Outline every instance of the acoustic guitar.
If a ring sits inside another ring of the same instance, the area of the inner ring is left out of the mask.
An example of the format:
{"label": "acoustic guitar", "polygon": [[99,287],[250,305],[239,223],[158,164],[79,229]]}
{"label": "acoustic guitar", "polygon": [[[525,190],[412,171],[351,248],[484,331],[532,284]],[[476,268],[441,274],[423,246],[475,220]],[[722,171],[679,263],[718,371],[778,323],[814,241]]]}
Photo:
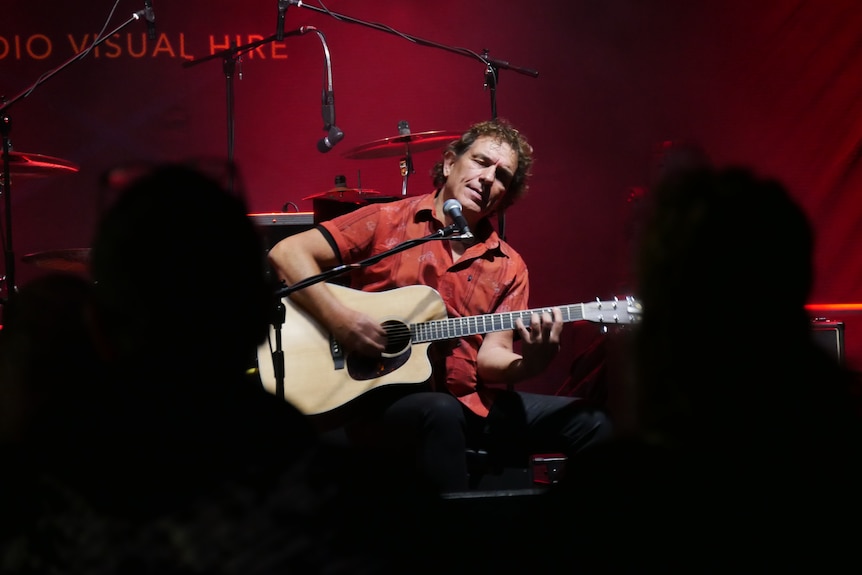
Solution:
{"label": "acoustic guitar", "polygon": [[[344,304],[364,311],[381,322],[387,333],[387,345],[381,357],[373,358],[345,352],[324,328],[309,314],[286,297],[281,299],[285,309],[285,317],[280,329],[284,379],[283,384],[283,397],[307,415],[317,415],[332,411],[347,404],[374,389],[393,384],[413,384],[425,382],[431,375],[432,366],[428,356],[428,346],[436,341],[514,329],[518,318],[528,325],[531,314],[551,311],[547,308],[453,318],[449,318],[442,298],[435,289],[420,285],[403,287],[381,292],[366,292],[330,283],[330,288]],[[561,309],[564,322],[586,321],[609,325],[635,323],[639,317],[640,307],[635,298],[618,299],[556,306]],[[268,341],[259,347],[257,357],[260,378],[265,390],[278,395],[276,364],[280,355],[272,347],[276,337],[275,326],[271,326]]]}

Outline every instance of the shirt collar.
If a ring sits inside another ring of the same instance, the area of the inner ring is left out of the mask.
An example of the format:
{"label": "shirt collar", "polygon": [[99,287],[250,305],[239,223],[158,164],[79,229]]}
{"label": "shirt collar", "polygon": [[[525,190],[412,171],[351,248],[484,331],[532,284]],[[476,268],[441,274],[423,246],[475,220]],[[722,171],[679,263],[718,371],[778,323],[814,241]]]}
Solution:
{"label": "shirt collar", "polygon": [[[478,224],[477,229],[473,231],[476,238],[476,245],[480,244],[484,245],[485,251],[496,251],[502,255],[508,256],[509,247],[501,239],[488,218],[483,218]],[[416,222],[424,221],[431,222],[434,218],[435,199],[440,190],[438,190],[422,197],[419,201],[415,216],[414,218]]]}

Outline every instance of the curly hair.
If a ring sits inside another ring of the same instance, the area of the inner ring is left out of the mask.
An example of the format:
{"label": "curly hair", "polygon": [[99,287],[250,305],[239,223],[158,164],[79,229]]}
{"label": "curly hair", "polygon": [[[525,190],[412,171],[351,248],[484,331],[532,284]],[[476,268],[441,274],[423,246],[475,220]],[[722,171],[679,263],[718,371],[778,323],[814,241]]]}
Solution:
{"label": "curly hair", "polygon": [[[499,210],[504,210],[526,194],[529,188],[528,182],[533,164],[533,149],[523,134],[513,127],[509,121],[505,119],[498,118],[494,120],[483,121],[473,124],[459,139],[454,141],[446,148],[446,152],[451,152],[458,156],[463,155],[473,144],[476,140],[482,137],[489,137],[499,142],[509,144],[518,156],[517,166]],[[443,158],[434,165],[431,171],[434,186],[437,190],[444,185],[447,179],[443,170]]]}

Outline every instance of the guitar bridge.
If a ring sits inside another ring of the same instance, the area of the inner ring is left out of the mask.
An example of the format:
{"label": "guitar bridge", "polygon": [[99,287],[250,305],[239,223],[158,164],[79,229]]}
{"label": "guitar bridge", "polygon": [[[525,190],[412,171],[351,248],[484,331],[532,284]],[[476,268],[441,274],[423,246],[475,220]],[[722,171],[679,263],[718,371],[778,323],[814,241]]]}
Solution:
{"label": "guitar bridge", "polygon": [[344,369],[345,365],[345,358],[343,349],[335,338],[330,334],[329,341],[330,352],[333,360],[333,366],[335,370]]}

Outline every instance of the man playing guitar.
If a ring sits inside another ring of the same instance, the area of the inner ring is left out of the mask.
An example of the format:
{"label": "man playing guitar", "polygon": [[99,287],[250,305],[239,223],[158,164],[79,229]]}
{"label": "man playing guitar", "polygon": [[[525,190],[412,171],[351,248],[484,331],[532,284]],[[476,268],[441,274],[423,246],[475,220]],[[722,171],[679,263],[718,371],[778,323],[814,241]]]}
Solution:
{"label": "man playing guitar", "polygon": [[[281,240],[268,253],[269,262],[280,281],[289,286],[337,266],[359,262],[410,240],[428,236],[454,223],[461,235],[427,242],[350,271],[349,287],[391,301],[390,317],[403,310],[415,316],[417,308],[428,304],[424,295],[404,303],[401,291],[418,284],[438,295],[445,307],[443,317],[461,319],[488,313],[513,318],[507,329],[483,326],[458,332],[447,344],[431,347],[430,376],[408,386],[382,385],[356,393],[358,407],[342,428],[352,443],[376,446],[416,466],[418,477],[439,493],[467,490],[467,465],[464,452],[468,446],[491,447],[519,453],[560,452],[570,456],[610,435],[608,416],[574,398],[516,391],[515,384],[541,373],[558,353],[564,316],[559,306],[511,316],[528,308],[529,280],[525,261],[495,230],[489,218],[508,208],[527,191],[533,148],[506,120],[477,122],[447,147],[432,172],[435,191],[389,203],[372,203]],[[409,369],[385,368],[386,362],[399,354],[390,341],[393,322],[382,321],[362,299],[342,296],[342,286],[319,282],[293,292],[289,299],[329,335],[328,341],[349,357],[363,357],[396,380],[402,375],[409,381]],[[326,374],[308,373],[285,360],[285,388],[301,378],[313,395],[326,394]],[[346,386],[364,378],[355,374],[346,377]]]}

